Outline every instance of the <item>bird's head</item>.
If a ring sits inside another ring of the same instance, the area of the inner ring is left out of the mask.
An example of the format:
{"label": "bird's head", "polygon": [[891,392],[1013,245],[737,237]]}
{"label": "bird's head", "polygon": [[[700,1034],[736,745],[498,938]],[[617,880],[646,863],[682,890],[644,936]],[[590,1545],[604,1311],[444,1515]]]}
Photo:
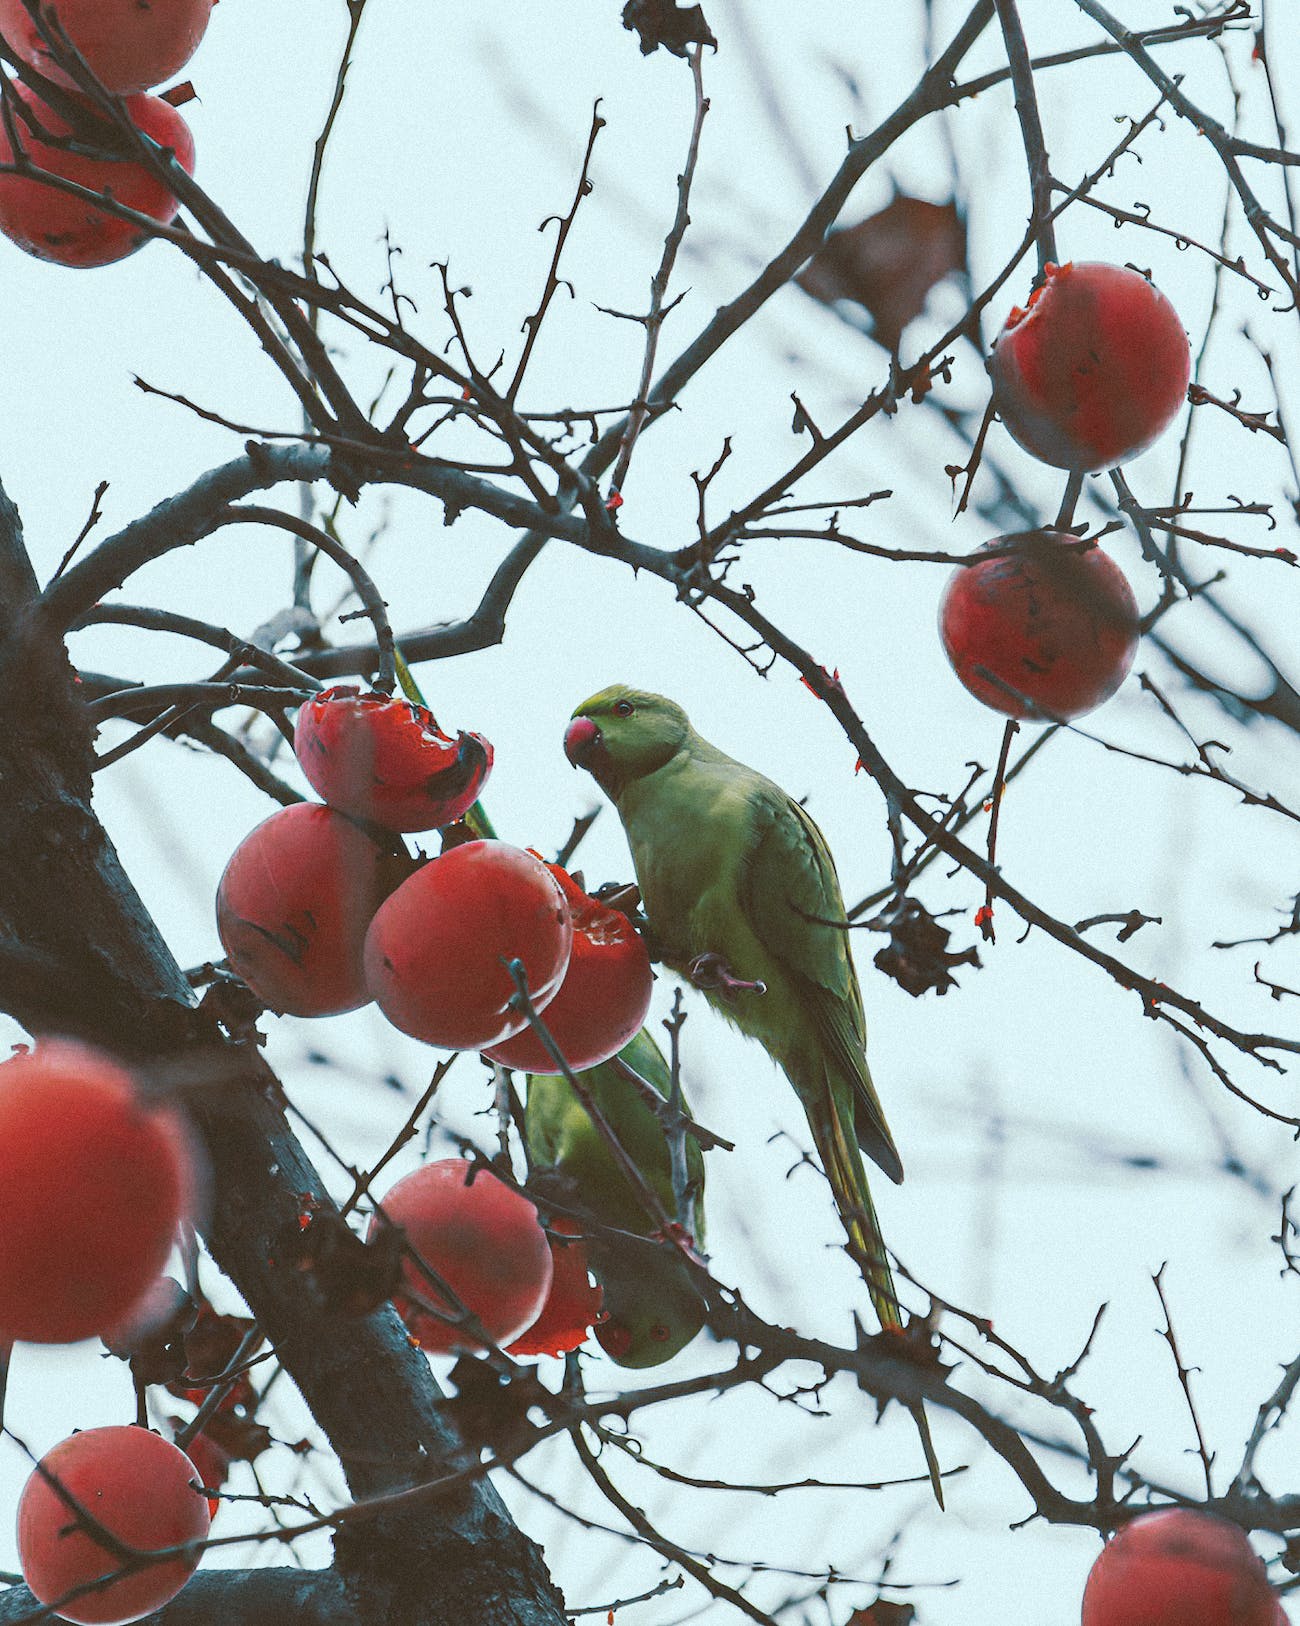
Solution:
{"label": "bird's head", "polygon": [[674,1357],[699,1334],[705,1322],[705,1305],[682,1262],[669,1250],[650,1250],[641,1243],[634,1254],[601,1252],[594,1266],[603,1288],[606,1317],[595,1326],[595,1335],[603,1350],[619,1365],[633,1370],[657,1366]]}
{"label": "bird's head", "polygon": [[577,707],[564,735],[564,752],[573,766],[586,768],[612,795],[623,785],[656,771],[676,755],[691,734],[690,722],[681,707],[663,696],[617,684],[600,692]]}

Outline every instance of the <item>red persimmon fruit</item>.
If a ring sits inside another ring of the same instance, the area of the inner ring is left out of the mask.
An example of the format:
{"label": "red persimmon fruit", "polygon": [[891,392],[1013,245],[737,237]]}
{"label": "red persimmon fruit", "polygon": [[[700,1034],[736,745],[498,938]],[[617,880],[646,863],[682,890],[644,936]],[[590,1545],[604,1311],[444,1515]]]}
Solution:
{"label": "red persimmon fruit", "polygon": [[[202,1480],[189,1458],[174,1444],[137,1426],[111,1426],[76,1433],[47,1452],[27,1482],[18,1505],[17,1538],[23,1576],[36,1598],[46,1604],[122,1569],[122,1559],[99,1540],[59,1489],[106,1531],[131,1548],[151,1552],[206,1538],[210,1521],[207,1499],[196,1487]],[[199,1562],[198,1551],[145,1566],[58,1605],[59,1617],[89,1626],[124,1626],[153,1612],[181,1592]]]}
{"label": "red persimmon fruit", "polygon": [[428,709],[401,698],[341,685],[321,692],[299,709],[295,730],[295,752],[308,780],[325,802],[340,811],[399,832],[416,832],[441,827],[461,819],[478,798],[493,763],[493,747],[477,733],[444,734]]}
{"label": "red persimmon fruit", "polygon": [[974,554],[974,563],[959,566],[950,577],[940,605],[939,620],[944,651],[963,685],[987,706],[1012,717],[1075,718],[1101,704],[1118,690],[1133,663],[1140,631],[1137,603],[1123,572],[1106,553],[1068,533],[1039,530],[999,537]]}
{"label": "red persimmon fruit", "polygon": [[197,1196],[195,1166],[182,1120],[171,1108],[152,1106],[141,1097],[129,1073],[103,1053],[71,1041],[43,1040],[35,1050],[0,1065],[0,1338],[64,1344],[87,1338],[131,1318],[164,1266],[179,1222],[192,1214]]}
{"label": "red persimmon fruit", "polygon": [[271,1009],[292,1015],[322,1016],[356,1009],[369,1001],[363,962],[363,944],[372,919],[391,889],[410,872],[410,861],[388,852],[343,815],[317,804],[301,803],[280,810],[258,825],[236,848],[219,883],[216,904],[218,930],[232,968]]}
{"label": "red persimmon fruit", "polygon": [[464,842],[426,864],[394,891],[375,915],[365,942],[365,967],[370,991],[388,1019],[402,1031],[431,1044],[451,1049],[483,1050],[522,1030],[527,1018],[509,1006],[517,988],[506,966],[517,957],[524,965],[530,997],[540,1010],[559,989],[569,962],[574,931],[564,891],[545,865],[530,853],[496,840]]}
{"label": "red persimmon fruit", "polygon": [[1046,267],[1045,281],[1031,294],[1027,309],[1014,307],[994,344],[989,363],[994,405],[1013,438],[1040,461],[1078,472],[1093,472],[1125,463],[1150,447],[1172,421],[1186,397],[1191,362],[1188,338],[1170,301],[1139,273],[1122,266],[1095,262]]}
{"label": "red persimmon fruit", "polygon": [[[0,231],[26,252],[52,262],[82,268],[106,265],[132,254],[149,240],[147,228],[113,215],[84,198],[27,175],[0,173]],[[14,100],[13,124],[22,154],[32,166],[97,193],[110,193],[114,201],[166,225],[179,208],[175,196],[159,178],[136,159],[111,160],[67,151],[41,137],[68,137],[70,124],[38,99],[28,88],[15,81],[7,87]],[[187,173],[193,173],[195,155],[192,136],[182,116],[165,101],[140,94],[126,99],[125,110],[136,127],[170,152]],[[7,123],[0,120],[0,165],[12,164],[16,158]],[[30,129],[21,111],[27,108],[37,127]]]}
{"label": "red persimmon fruit", "polygon": [[1140,1516],[1127,1525],[1107,1544],[1089,1573],[1082,1606],[1082,1626],[1275,1626],[1278,1605],[1263,1565],[1240,1528],[1215,1516],[1181,1507]]}
{"label": "red persimmon fruit", "polygon": [[[533,1203],[481,1168],[470,1182],[470,1163],[462,1158],[450,1158],[427,1164],[399,1180],[382,1199],[383,1220],[376,1216],[370,1227],[371,1238],[386,1221],[403,1228],[409,1248],[451,1289],[496,1344],[509,1344],[537,1319],[546,1301],[553,1277],[552,1253]],[[482,1341],[454,1324],[429,1316],[418,1320],[420,1345],[433,1353],[482,1348]],[[402,1277],[404,1292],[422,1307],[455,1315],[455,1308],[413,1260],[403,1260]]]}
{"label": "red persimmon fruit", "polygon": [[[57,27],[63,31],[105,88],[123,97],[149,89],[171,78],[193,56],[210,20],[213,0],[62,0],[43,0],[42,13],[53,13]],[[64,87],[77,88],[69,75],[55,63],[52,47],[22,0],[0,0],[0,31],[18,54],[47,78]]]}
{"label": "red persimmon fruit", "polygon": [[[648,951],[628,917],[590,897],[559,865],[547,865],[566,895],[573,923],[572,952],[562,985],[546,1007],[545,1023],[572,1072],[592,1068],[616,1054],[639,1032],[649,1008],[653,980]],[[531,1026],[484,1053],[501,1065],[538,1074],[556,1074],[561,1071]]]}

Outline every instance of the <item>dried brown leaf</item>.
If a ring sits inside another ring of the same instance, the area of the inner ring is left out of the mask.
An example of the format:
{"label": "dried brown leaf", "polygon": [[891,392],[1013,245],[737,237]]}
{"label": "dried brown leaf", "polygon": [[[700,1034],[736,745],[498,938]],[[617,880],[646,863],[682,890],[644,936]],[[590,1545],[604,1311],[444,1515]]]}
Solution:
{"label": "dried brown leaf", "polygon": [[628,0],[622,11],[623,26],[638,33],[642,54],[650,54],[661,45],[674,54],[684,57],[690,44],[717,46],[717,42],[709,28],[700,5],[680,7],[672,0]]}
{"label": "dried brown leaf", "polygon": [[832,233],[795,280],[809,295],[824,303],[845,299],[863,306],[874,319],[874,337],[890,351],[896,349],[905,327],[922,311],[930,291],[949,274],[966,271],[966,227],[955,203],[935,204],[899,193],[885,209],[854,226]]}

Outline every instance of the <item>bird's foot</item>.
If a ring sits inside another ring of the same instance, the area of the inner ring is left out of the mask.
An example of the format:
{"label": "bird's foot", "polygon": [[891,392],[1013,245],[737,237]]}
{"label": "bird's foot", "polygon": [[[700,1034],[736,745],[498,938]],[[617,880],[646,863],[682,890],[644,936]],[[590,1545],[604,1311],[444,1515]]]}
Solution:
{"label": "bird's foot", "polygon": [[653,1240],[670,1243],[693,1262],[702,1265],[706,1262],[698,1249],[695,1237],[688,1228],[676,1222],[673,1222],[651,1235]]}
{"label": "bird's foot", "polygon": [[736,977],[723,957],[716,953],[704,953],[695,957],[689,964],[687,975],[692,985],[704,991],[719,992],[730,995],[745,992],[762,995],[767,992],[766,984],[760,980],[748,980]]}

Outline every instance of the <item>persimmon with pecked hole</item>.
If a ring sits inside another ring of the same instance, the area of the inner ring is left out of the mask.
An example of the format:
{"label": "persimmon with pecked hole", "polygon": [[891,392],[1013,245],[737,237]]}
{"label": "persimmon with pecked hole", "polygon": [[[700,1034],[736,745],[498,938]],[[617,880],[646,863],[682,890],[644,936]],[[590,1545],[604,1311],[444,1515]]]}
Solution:
{"label": "persimmon with pecked hole", "polygon": [[1136,601],[1123,572],[1104,551],[1066,532],[1039,530],[1000,537],[988,543],[950,576],[938,613],[944,651],[962,684],[988,707],[1015,718],[1071,719],[1094,709],[1118,691],[1134,660],[1141,628]]}
{"label": "persimmon with pecked hole", "polygon": [[126,1568],[132,1561],[101,1540],[87,1520],[78,1520],[78,1507],[107,1534],[135,1552],[150,1553],[205,1539],[211,1522],[207,1499],[197,1487],[202,1480],[190,1458],[172,1443],[138,1426],[109,1426],[76,1433],[47,1452],[27,1482],[18,1506],[17,1539],[23,1577],[38,1600],[48,1605],[83,1587],[77,1596],[58,1604],[58,1617],[87,1626],[126,1626],[158,1609],[181,1592],[200,1560],[198,1550],[134,1567],[114,1580],[93,1584]]}
{"label": "persimmon with pecked hole", "polygon": [[[23,250],[39,258],[76,268],[103,266],[132,254],[150,239],[148,228],[104,210],[85,198],[29,175],[0,173],[0,231]],[[175,217],[179,203],[165,183],[135,157],[116,160],[71,152],[41,137],[69,138],[71,125],[17,81],[9,82],[6,93],[14,99],[12,122],[23,157],[35,168],[98,194],[111,193],[113,201],[165,225]],[[134,125],[164,149],[172,152],[182,169],[192,174],[195,160],[194,142],[184,119],[165,100],[139,94],[126,99],[125,112]],[[8,121],[0,121],[0,166],[15,163]],[[90,116],[97,116],[86,98],[76,98]],[[25,109],[38,128],[27,125]]]}
{"label": "persimmon with pecked hole", "polygon": [[[145,91],[171,78],[192,57],[208,27],[214,0],[68,0],[44,0],[40,12],[64,32],[104,88],[121,97]],[[23,0],[0,0],[0,31],[18,55],[59,86],[76,89],[75,81],[56,62],[53,48]]]}
{"label": "persimmon with pecked hole", "polygon": [[[387,1221],[402,1228],[409,1247],[481,1323],[483,1331],[498,1345],[508,1345],[536,1321],[546,1302],[553,1278],[552,1251],[533,1203],[481,1167],[470,1181],[471,1163],[461,1157],[428,1163],[398,1181],[379,1202],[384,1217],[374,1216],[369,1231],[372,1238]],[[482,1341],[466,1329],[434,1316],[420,1315],[416,1323],[420,1345],[432,1354],[484,1347]],[[405,1258],[402,1267],[402,1291],[417,1307],[454,1316],[457,1309],[412,1259]]]}
{"label": "persimmon with pecked hole", "polygon": [[570,959],[574,931],[564,891],[544,864],[528,852],[495,839],[460,843],[425,865],[399,887],[376,913],[365,942],[365,968],[370,990],[385,1015],[399,1030],[430,1044],[450,1049],[484,1050],[521,1031],[528,1019],[510,1004],[518,990],[507,966],[516,958],[523,964],[530,997],[539,1010],[547,1006],[561,985]]}
{"label": "persimmon with pecked hole", "polygon": [[294,735],[295,752],[308,781],[326,803],[349,815],[401,832],[419,832],[445,826],[461,819],[479,797],[493,764],[493,747],[481,734],[462,732],[452,736],[443,732],[428,709],[402,698],[338,685],[315,696],[299,708]]}
{"label": "persimmon with pecked hole", "polygon": [[216,903],[218,931],[232,968],[271,1010],[301,1016],[323,1016],[358,1009],[370,1000],[363,963],[364,941],[371,921],[389,893],[412,872],[411,859],[384,848],[342,814],[317,804],[300,803],[278,811],[253,829],[235,850],[220,880]]}
{"label": "persimmon with pecked hole", "polygon": [[[618,1053],[639,1031],[649,1008],[653,979],[647,947],[627,917],[589,896],[559,865],[547,864],[566,896],[573,922],[572,954],[562,984],[545,1009],[543,1021],[572,1072],[592,1068]],[[535,1031],[530,1026],[483,1053],[500,1065],[539,1074],[558,1074],[561,1070]]]}
{"label": "persimmon with pecked hole", "polygon": [[1014,307],[992,348],[989,363],[994,405],[1010,433],[1024,449],[1043,462],[1080,473],[1095,472],[1125,463],[1149,448],[1172,422],[1186,398],[1191,364],[1189,341],[1172,303],[1141,274],[1123,266],[1094,262],[1046,266],[1045,279],[1030,296],[1027,308]]}
{"label": "persimmon with pecked hole", "polygon": [[591,1278],[587,1248],[579,1236],[579,1227],[571,1220],[558,1216],[550,1221],[547,1235],[553,1263],[552,1283],[545,1304],[536,1319],[506,1350],[510,1354],[523,1357],[543,1355],[558,1356],[578,1348],[602,1317],[603,1291]]}
{"label": "persimmon with pecked hole", "polygon": [[[205,1492],[219,1493],[227,1479],[232,1459],[229,1453],[205,1432],[200,1432],[191,1439],[183,1449],[194,1465],[198,1482]],[[218,1494],[207,1494],[206,1498],[210,1518],[215,1519],[222,1503]]]}
{"label": "persimmon with pecked hole", "polygon": [[1088,1577],[1082,1607],[1082,1626],[1275,1626],[1279,1606],[1262,1564],[1241,1528],[1216,1516],[1186,1507],[1144,1514],[1123,1527],[1101,1552]]}
{"label": "persimmon with pecked hole", "polygon": [[199,1192],[195,1161],[182,1121],[173,1109],[144,1100],[129,1072],[101,1051],[72,1041],[45,1039],[33,1050],[0,1065],[0,1343],[13,1339],[64,1344],[88,1338],[131,1317],[165,1264],[180,1221],[193,1217]]}

